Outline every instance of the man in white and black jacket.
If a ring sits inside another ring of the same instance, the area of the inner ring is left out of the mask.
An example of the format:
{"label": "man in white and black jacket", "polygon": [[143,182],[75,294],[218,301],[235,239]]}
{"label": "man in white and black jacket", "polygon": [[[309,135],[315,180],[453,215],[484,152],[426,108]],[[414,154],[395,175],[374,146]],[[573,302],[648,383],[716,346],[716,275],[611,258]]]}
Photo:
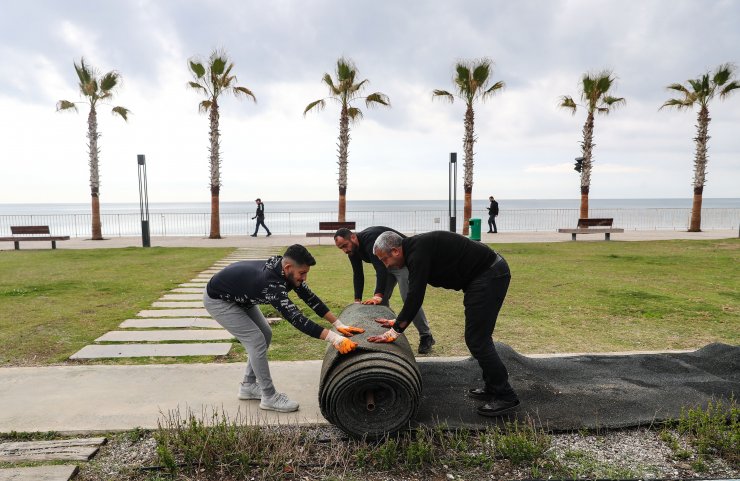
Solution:
{"label": "man in white and black jacket", "polygon": [[391,328],[382,335],[368,338],[369,342],[393,342],[404,330],[423,303],[427,285],[463,291],[465,314],[465,341],[469,350],[481,367],[484,387],[469,389],[469,397],[490,401],[476,410],[479,414],[485,416],[498,416],[516,407],[521,402],[508,381],[508,372],[495,349],[492,336],[498,314],[503,304],[511,278],[509,266],[502,257],[486,245],[455,233],[443,231],[435,231],[403,239],[394,232],[385,232],[378,237],[374,245],[374,253],[388,269],[406,266],[409,271],[409,291],[402,309],[395,320],[378,319],[379,324]]}

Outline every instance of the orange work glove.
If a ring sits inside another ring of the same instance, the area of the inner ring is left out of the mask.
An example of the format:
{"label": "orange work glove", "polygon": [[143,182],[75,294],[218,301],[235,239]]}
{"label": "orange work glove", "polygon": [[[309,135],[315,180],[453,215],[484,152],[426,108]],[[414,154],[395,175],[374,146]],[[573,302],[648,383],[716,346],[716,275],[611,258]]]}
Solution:
{"label": "orange work glove", "polygon": [[341,354],[346,354],[352,351],[357,348],[358,344],[345,337],[335,333],[329,330],[326,339],[326,341],[332,344],[337,351]]}
{"label": "orange work glove", "polygon": [[359,334],[365,332],[365,330],[357,327],[344,325],[341,321],[337,319],[332,325],[333,325],[335,329],[343,335],[351,338],[354,334]]}
{"label": "orange work glove", "polygon": [[362,304],[367,305],[376,305],[381,304],[382,300],[382,296],[381,296],[377,294],[372,297],[372,298],[362,301]]}
{"label": "orange work glove", "polygon": [[377,318],[376,317],[375,322],[379,323],[382,327],[389,328],[393,327],[395,324],[395,320],[391,320],[383,318]]}
{"label": "orange work glove", "polygon": [[393,342],[397,339],[400,334],[392,328],[379,336],[373,336],[366,339],[370,342],[385,343],[389,343]]}

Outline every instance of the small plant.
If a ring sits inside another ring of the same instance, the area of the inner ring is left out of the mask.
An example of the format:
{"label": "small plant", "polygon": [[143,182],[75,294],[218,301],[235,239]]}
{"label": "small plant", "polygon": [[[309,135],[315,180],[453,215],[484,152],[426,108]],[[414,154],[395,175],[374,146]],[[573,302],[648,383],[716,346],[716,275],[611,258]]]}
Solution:
{"label": "small plant", "polygon": [[411,440],[406,447],[405,452],[405,463],[410,468],[419,468],[425,465],[432,463],[434,458],[434,451],[433,434],[425,429],[419,428],[414,433],[415,439]]}
{"label": "small plant", "polygon": [[733,397],[727,405],[720,400],[708,403],[706,409],[699,407],[682,410],[677,429],[680,433],[689,437],[691,443],[696,449],[699,456],[705,456],[716,455],[724,459],[731,465],[736,468],[740,466],[740,408]]}
{"label": "small plant", "polygon": [[501,456],[508,459],[515,465],[522,465],[526,463],[532,463],[539,459],[550,446],[550,437],[542,431],[534,428],[533,423],[520,424],[517,420],[513,423],[507,423],[503,429],[497,429],[496,434],[493,438],[496,452]]}
{"label": "small plant", "polygon": [[383,469],[390,469],[396,467],[398,459],[398,442],[396,438],[390,437],[386,437],[374,452],[373,457],[374,461]]}

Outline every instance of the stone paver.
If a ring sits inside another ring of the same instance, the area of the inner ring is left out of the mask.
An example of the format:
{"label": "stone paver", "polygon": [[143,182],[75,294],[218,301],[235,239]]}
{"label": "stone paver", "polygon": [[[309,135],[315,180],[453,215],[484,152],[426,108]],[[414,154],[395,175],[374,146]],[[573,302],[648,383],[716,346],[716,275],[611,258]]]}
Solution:
{"label": "stone paver", "polygon": [[15,442],[0,443],[0,461],[5,462],[32,461],[87,461],[95,455],[102,444],[106,442],[106,438],[101,437],[85,438],[58,440]]}
{"label": "stone paver", "polygon": [[210,356],[227,355],[231,347],[232,343],[190,343],[176,344],[129,344],[107,345],[89,345],[72,355],[69,359],[92,359],[138,357],[175,357],[198,356]]}
{"label": "stone paver", "polygon": [[156,301],[152,303],[152,307],[163,308],[195,308],[204,307],[203,301]]}
{"label": "stone paver", "polygon": [[203,288],[191,287],[183,287],[179,288],[175,288],[170,291],[170,292],[175,293],[198,293],[202,294],[203,292]]}
{"label": "stone paver", "polygon": [[168,329],[166,330],[123,331],[111,331],[96,339],[95,342],[148,342],[171,341],[200,341],[231,340],[235,338],[225,329],[210,329],[206,330],[188,329]]}
{"label": "stone paver", "polygon": [[188,282],[180,284],[179,283],[179,287],[184,288],[199,288],[201,289],[206,287],[207,282]]}
{"label": "stone paver", "polygon": [[201,289],[198,293],[188,294],[165,294],[158,300],[163,301],[182,301],[195,300],[199,300],[203,298],[203,293]]}
{"label": "stone paver", "polygon": [[0,481],[69,481],[77,472],[79,468],[75,465],[53,465],[51,466],[23,467],[15,468],[0,469]]}
{"label": "stone paver", "polygon": [[146,318],[151,317],[211,317],[205,309],[201,309],[185,308],[183,309],[169,309],[147,310],[143,310],[136,314],[137,316]]}
{"label": "stone paver", "polygon": [[150,328],[186,328],[190,327],[197,328],[223,328],[215,320],[208,318],[199,318],[191,317],[189,318],[167,318],[145,319],[128,319],[122,322],[119,327],[124,329],[137,328],[141,329]]}

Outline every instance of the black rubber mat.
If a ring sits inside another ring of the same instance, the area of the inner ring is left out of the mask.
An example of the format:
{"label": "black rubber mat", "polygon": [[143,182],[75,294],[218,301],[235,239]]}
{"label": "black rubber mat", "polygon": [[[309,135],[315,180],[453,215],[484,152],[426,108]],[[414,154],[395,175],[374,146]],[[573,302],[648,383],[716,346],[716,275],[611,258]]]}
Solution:
{"label": "black rubber mat", "polygon": [[[562,358],[528,358],[517,353],[506,345],[497,343],[496,348],[510,372],[511,383],[521,399],[521,404],[512,414],[499,420],[525,420],[529,417],[539,426],[556,431],[637,426],[679,417],[683,407],[705,406],[710,400],[725,399],[740,395],[740,347],[721,344],[712,344],[691,353],[674,354],[581,356]],[[418,363],[423,382],[423,393],[418,413],[414,419],[416,423],[427,425],[443,422],[452,427],[481,428],[496,422],[498,418],[487,418],[477,414],[475,408],[484,402],[466,397],[468,388],[483,386],[480,369],[476,361],[471,358],[461,361],[432,360]]]}

